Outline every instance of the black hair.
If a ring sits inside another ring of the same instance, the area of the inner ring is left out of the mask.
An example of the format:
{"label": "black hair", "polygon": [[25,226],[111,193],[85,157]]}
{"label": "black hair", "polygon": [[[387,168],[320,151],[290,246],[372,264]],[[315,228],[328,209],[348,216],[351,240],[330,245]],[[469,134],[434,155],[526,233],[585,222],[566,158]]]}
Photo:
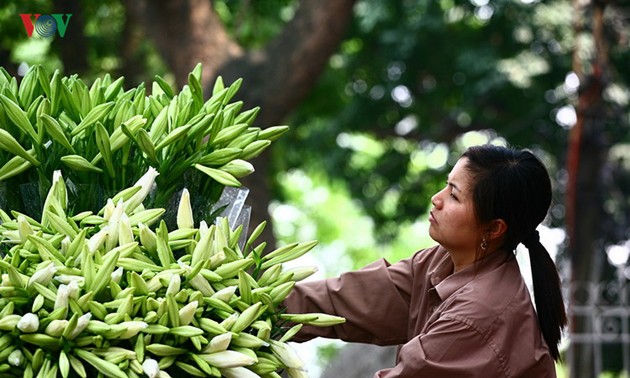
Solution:
{"label": "black hair", "polygon": [[567,321],[558,272],[554,263],[545,247],[540,243],[536,228],[545,218],[551,203],[552,191],[549,175],[543,163],[529,150],[520,150],[487,144],[468,148],[462,156],[468,159],[465,168],[471,175],[473,184],[473,204],[476,217],[481,224],[497,219],[502,219],[508,225],[502,249],[512,252],[519,243],[523,243],[529,250],[536,307],[540,328],[554,360],[560,359],[558,347],[563,329],[566,325]]}

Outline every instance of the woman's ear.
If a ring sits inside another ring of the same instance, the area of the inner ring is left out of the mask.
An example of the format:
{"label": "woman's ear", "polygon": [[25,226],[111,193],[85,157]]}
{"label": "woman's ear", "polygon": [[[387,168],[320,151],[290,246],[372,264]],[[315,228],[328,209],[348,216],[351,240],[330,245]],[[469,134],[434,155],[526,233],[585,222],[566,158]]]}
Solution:
{"label": "woman's ear", "polygon": [[507,223],[503,219],[500,218],[490,221],[486,229],[486,234],[489,240],[494,240],[499,238],[506,234],[508,227]]}

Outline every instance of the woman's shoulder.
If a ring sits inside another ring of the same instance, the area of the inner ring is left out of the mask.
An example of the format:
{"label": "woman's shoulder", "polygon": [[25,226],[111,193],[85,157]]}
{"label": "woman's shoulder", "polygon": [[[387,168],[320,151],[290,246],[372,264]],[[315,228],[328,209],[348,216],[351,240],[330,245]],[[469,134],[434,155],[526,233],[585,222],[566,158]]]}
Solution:
{"label": "woman's shoulder", "polygon": [[512,322],[516,324],[530,318],[535,320],[535,314],[528,289],[525,284],[515,261],[508,261],[493,270],[476,276],[455,293],[451,298],[445,309],[445,315],[455,316],[475,323],[481,328],[486,328],[495,323],[508,323]]}

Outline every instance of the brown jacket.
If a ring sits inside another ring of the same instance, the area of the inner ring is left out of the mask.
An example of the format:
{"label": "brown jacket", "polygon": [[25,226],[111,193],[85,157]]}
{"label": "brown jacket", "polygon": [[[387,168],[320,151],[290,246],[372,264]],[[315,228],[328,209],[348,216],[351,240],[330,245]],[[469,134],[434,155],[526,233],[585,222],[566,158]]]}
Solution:
{"label": "brown jacket", "polygon": [[503,252],[493,253],[476,264],[453,274],[453,264],[446,250],[438,246],[415,253],[412,257],[391,265],[382,259],[360,270],[346,273],[337,278],[299,283],[285,302],[288,313],[321,312],[343,316],[348,322],[334,327],[304,327],[296,337],[296,341],[304,341],[318,336],[379,345],[400,345],[396,367],[375,372],[374,378],[438,377],[443,378],[476,377],[480,378],[501,377],[555,377],[555,366],[540,332],[535,311],[515,258]]}

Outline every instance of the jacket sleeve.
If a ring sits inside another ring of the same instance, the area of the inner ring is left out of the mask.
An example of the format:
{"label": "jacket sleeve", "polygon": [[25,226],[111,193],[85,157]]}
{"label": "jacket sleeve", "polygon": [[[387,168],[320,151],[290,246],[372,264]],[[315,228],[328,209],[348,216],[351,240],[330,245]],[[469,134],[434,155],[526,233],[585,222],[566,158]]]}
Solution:
{"label": "jacket sleeve", "polygon": [[332,327],[318,327],[304,326],[294,340],[303,341],[318,337],[336,338],[350,342],[358,342],[382,345],[395,345],[405,342],[407,338],[409,306],[411,291],[412,274],[411,270],[412,260],[406,259],[392,265],[381,259],[359,270],[345,273],[336,278],[298,283],[292,292],[284,302],[287,313],[300,313],[319,312],[346,317],[346,323]]}
{"label": "jacket sleeve", "polygon": [[502,355],[493,341],[487,339],[470,324],[463,320],[445,317],[437,321],[428,328],[425,333],[419,335],[412,339],[400,348],[396,366],[390,369],[381,370],[375,374],[374,378],[417,378],[430,377],[453,378],[468,377],[472,378],[501,377],[509,376],[502,366]]}

